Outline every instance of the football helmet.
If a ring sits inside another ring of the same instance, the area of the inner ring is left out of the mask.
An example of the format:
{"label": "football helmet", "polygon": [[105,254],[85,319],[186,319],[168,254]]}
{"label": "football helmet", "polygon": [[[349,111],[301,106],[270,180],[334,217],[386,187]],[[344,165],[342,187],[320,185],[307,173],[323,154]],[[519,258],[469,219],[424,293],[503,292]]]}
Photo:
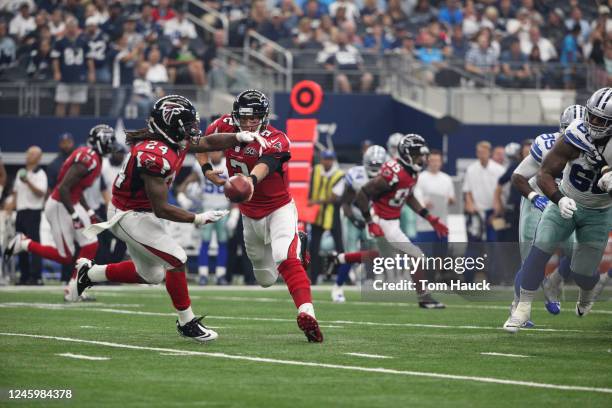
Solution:
{"label": "football helmet", "polygon": [[387,141],[387,151],[390,157],[395,159],[397,156],[398,147],[399,143],[404,135],[401,133],[396,132],[390,135]]}
{"label": "football helmet", "polygon": [[200,129],[200,118],[196,109],[189,99],[179,95],[168,95],[157,100],[153,106],[148,121],[148,127],[150,132],[160,135],[169,143],[176,146],[184,146],[186,142],[194,145],[198,144],[202,133]]}
{"label": "football helmet", "polygon": [[87,139],[87,145],[103,156],[108,154],[112,152],[116,144],[115,132],[113,128],[105,124],[99,124],[90,129]]}
{"label": "football helmet", "polygon": [[422,171],[421,170],[427,155],[429,155],[429,149],[424,138],[417,134],[406,134],[400,141],[398,147],[398,153],[397,160],[401,162],[405,166],[416,172]]}
{"label": "football helmet", "polygon": [[237,96],[233,104],[232,114],[232,118],[235,124],[241,131],[247,129],[242,129],[240,119],[255,118],[259,118],[260,122],[255,132],[265,129],[269,122],[270,106],[268,99],[264,93],[258,90],[251,89],[242,92]]}
{"label": "football helmet", "polygon": [[565,130],[573,120],[578,119],[584,119],[586,110],[585,106],[579,105],[571,105],[566,108],[563,112],[560,117],[560,133],[564,133]]}
{"label": "football helmet", "polygon": [[381,146],[377,145],[371,145],[365,152],[363,156],[363,165],[366,171],[367,176],[371,178],[375,177],[378,173],[381,167],[387,159],[387,153],[385,149]]}
{"label": "football helmet", "polygon": [[592,139],[597,140],[603,139],[612,136],[612,88],[608,87],[597,90],[588,100],[586,106],[586,110],[584,123]]}

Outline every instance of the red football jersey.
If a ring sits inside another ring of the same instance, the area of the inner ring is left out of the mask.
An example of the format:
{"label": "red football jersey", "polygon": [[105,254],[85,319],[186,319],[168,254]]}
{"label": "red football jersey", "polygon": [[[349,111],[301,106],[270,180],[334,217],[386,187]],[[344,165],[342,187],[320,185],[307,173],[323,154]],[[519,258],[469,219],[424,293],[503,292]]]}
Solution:
{"label": "red football jersey", "polygon": [[412,175],[399,163],[395,160],[390,160],[381,167],[380,174],[387,182],[391,190],[383,194],[373,202],[374,213],[383,219],[395,219],[400,218],[401,210],[406,200],[413,192],[417,181],[417,177]]}
{"label": "red football jersey", "polygon": [[[270,144],[269,148],[263,149],[259,143],[255,141],[251,143],[236,146],[225,151],[226,163],[230,177],[239,173],[247,176],[263,155],[271,155],[282,162],[282,166],[276,171],[257,183],[253,196],[250,201],[239,204],[239,208],[242,214],[253,219],[260,219],[290,202],[292,198],[289,191],[288,168],[290,141],[284,133],[269,125],[265,129],[260,131],[260,135],[266,138]],[[209,135],[213,133],[230,133],[240,131],[234,124],[231,115],[223,115],[208,127],[205,134]]]}
{"label": "red football jersey", "polygon": [[79,202],[84,190],[91,186],[96,179],[100,176],[102,164],[100,155],[92,149],[88,147],[83,146],[74,150],[70,156],[65,160],[61,167],[57,181],[57,183],[50,197],[60,202],[59,187],[60,183],[63,179],[71,166],[75,163],[79,163],[85,166],[88,170],[87,175],[80,180],[71,188],[70,193],[71,201],[73,205]]}
{"label": "red football jersey", "polygon": [[144,187],[144,182],[140,175],[144,173],[152,176],[163,177],[169,188],[172,183],[176,174],[182,166],[187,150],[183,149],[177,151],[164,142],[157,140],[144,140],[133,145],[128,157],[113,184],[112,197],[112,202],[115,207],[121,210],[130,210],[151,211],[152,207]]}

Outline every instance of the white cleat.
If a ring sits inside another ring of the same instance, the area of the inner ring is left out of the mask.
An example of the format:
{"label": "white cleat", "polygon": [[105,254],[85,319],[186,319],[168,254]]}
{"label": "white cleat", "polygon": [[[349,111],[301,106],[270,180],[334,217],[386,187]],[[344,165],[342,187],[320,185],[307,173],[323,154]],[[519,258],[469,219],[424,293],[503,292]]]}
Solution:
{"label": "white cleat", "polygon": [[78,301],[79,299],[77,288],[77,282],[76,278],[71,278],[67,285],[64,288],[64,301],[67,302],[73,303]]}
{"label": "white cleat", "polygon": [[4,252],[3,258],[7,262],[11,257],[16,255],[24,251],[24,243],[29,239],[22,233],[17,233],[9,242]]}
{"label": "white cleat", "polygon": [[590,312],[594,304],[594,300],[595,292],[594,290],[584,290],[580,288],[579,291],[578,300],[576,304],[576,309],[575,309],[577,317],[583,317]]}
{"label": "white cleat", "polygon": [[333,303],[345,303],[346,299],[342,287],[335,285],[334,285],[332,289],[331,295]]}
{"label": "white cleat", "polygon": [[531,306],[531,302],[519,302],[512,314],[503,325],[504,330],[510,333],[516,333],[530,320]]}

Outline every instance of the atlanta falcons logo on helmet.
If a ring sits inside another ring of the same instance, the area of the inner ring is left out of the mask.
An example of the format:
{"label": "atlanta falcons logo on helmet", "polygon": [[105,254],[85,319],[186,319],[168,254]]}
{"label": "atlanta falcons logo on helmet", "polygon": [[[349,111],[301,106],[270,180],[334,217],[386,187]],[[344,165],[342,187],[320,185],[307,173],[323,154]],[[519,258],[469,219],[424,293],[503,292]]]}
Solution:
{"label": "atlanta falcons logo on helmet", "polygon": [[183,105],[170,101],[164,103],[161,107],[162,111],[162,117],[165,123],[169,125],[171,124],[172,117],[179,114],[186,109]]}

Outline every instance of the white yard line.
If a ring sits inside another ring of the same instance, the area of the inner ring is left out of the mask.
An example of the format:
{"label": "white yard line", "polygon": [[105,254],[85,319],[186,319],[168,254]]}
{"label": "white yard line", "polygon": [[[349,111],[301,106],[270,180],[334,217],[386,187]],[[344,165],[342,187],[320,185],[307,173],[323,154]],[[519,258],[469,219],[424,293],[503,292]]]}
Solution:
{"label": "white yard line", "polygon": [[523,358],[527,358],[531,356],[516,354],[499,353],[495,352],[482,352],[480,353],[481,355],[496,356],[508,357]]}
{"label": "white yard line", "polygon": [[108,357],[104,357],[90,356],[77,354],[69,353],[64,353],[60,354],[56,354],[59,356],[76,359],[88,360],[95,361],[103,361],[110,360],[110,358]]}
{"label": "white yard line", "polygon": [[234,355],[218,352],[208,352],[141,346],[109,342],[63,337],[17,333],[0,332],[0,335],[5,336],[33,338],[96,345],[117,348],[144,351],[153,351],[157,353],[175,353],[243,361],[247,361],[282,365],[304,367],[312,367],[383,374],[421,377],[439,379],[507,385],[522,386],[534,388],[550,389],[566,391],[576,391],[590,393],[607,393],[612,394],[612,388],[594,387],[541,383],[490,377],[483,377],[416,371],[408,371],[393,369],[379,368],[334,364],[312,362],[293,360],[286,360],[240,355]]}
{"label": "white yard line", "polygon": [[[401,327],[422,328],[445,329],[487,330],[501,331],[503,327],[467,325],[450,325],[434,324],[412,323],[392,323],[361,321],[334,320],[329,321],[320,320],[319,324],[344,325],[356,325],[386,327]],[[108,313],[149,316],[154,316],[175,317],[175,313],[154,312],[120,309],[87,307],[82,311],[90,311]],[[215,319],[222,320],[257,321],[276,322],[295,322],[295,319],[277,318],[251,317],[231,316],[220,316],[210,315],[205,318],[211,320]],[[566,329],[537,328],[521,329],[526,332],[550,332],[573,333],[610,333],[610,331]],[[22,307],[45,308],[36,303],[29,303],[7,302],[5,303],[0,303],[0,307]],[[48,310],[62,310],[62,304],[56,304],[57,307]]]}
{"label": "white yard line", "polygon": [[347,353],[343,353],[347,355],[360,357],[378,359],[390,359],[394,357],[373,354],[361,353],[356,353],[351,352]]}

